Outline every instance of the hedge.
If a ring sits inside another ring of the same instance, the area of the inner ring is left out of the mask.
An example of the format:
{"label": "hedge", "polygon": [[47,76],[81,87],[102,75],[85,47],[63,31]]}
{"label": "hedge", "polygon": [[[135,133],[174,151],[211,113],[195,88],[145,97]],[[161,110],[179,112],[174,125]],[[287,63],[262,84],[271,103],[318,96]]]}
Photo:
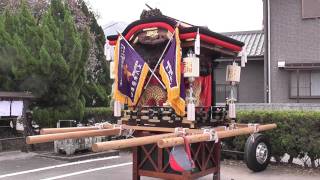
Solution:
{"label": "hedge", "polygon": [[[306,154],[310,159],[313,167],[315,167],[315,160],[320,159],[320,112],[312,111],[239,111],[237,114],[237,118],[239,123],[257,123],[264,124],[271,123],[275,123],[279,126],[275,129],[263,133],[269,136],[272,147],[272,156],[275,157],[276,161],[279,162],[282,156],[286,153],[290,155],[289,163],[292,163],[293,158],[297,157],[298,158],[304,157]],[[247,137],[241,136],[233,139],[234,149],[238,150],[243,151],[244,147],[245,141]]]}
{"label": "hedge", "polygon": [[83,117],[84,116],[83,111],[69,109],[65,108],[66,109],[60,108],[62,109],[46,108],[35,108],[37,109],[33,109],[33,119],[41,128],[48,127],[56,127],[58,120],[77,120],[77,122],[78,122],[82,121]]}
{"label": "hedge", "polygon": [[79,123],[87,124],[90,119],[93,123],[95,123],[107,121],[114,121],[113,115],[113,111],[111,108],[103,107],[89,107],[91,108],[86,108],[85,107],[84,112],[74,111],[76,110],[60,109],[47,108],[39,109],[34,109],[33,112],[33,119],[41,128],[48,127],[56,127],[57,121],[60,120],[75,120]]}
{"label": "hedge", "polygon": [[113,114],[113,109],[108,107],[89,107],[91,108],[86,108],[84,113],[84,117],[85,121],[92,120],[96,123],[101,122],[114,122],[115,120]]}

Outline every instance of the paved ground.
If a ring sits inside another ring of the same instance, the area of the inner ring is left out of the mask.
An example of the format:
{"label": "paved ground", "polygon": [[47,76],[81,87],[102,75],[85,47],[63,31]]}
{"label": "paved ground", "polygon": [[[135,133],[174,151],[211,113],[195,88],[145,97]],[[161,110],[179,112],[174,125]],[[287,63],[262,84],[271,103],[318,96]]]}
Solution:
{"label": "paved ground", "polygon": [[[8,153],[0,153],[0,179],[17,180],[21,179],[26,180],[35,180],[39,179],[52,180],[56,179],[77,180],[99,179],[110,180],[116,179],[117,180],[131,180],[132,165],[130,153],[122,153],[118,156],[92,159],[74,162],[68,162],[40,157],[33,153],[10,152]],[[222,164],[221,175],[222,173],[222,180],[284,180],[288,179],[293,180],[320,180],[320,170],[309,170],[311,169],[303,170],[304,169],[294,167],[290,168],[282,166],[270,166],[266,171],[258,173],[253,173],[249,170],[246,167],[243,163],[236,161],[224,161]],[[200,179],[202,180],[211,180],[213,176],[207,176]],[[154,178],[143,177],[144,180],[150,180]]]}

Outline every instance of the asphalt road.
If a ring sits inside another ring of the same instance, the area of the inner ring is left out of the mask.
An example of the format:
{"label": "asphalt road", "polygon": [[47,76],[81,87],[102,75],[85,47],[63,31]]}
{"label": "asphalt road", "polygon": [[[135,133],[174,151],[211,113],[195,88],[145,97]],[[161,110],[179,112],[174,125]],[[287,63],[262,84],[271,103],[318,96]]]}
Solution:
{"label": "asphalt road", "polygon": [[[131,180],[132,166],[131,155],[128,153],[121,153],[120,156],[105,157],[73,162],[68,162],[41,157],[34,153],[24,154],[26,153],[8,153],[6,154],[0,153],[0,179],[17,180],[36,180],[40,179],[47,180],[61,179],[72,180],[86,180],[90,179],[117,180]],[[221,172],[222,180],[282,180],[290,179],[291,180],[319,180],[320,174],[314,173],[307,170],[301,170],[293,168],[271,166],[263,172],[257,173],[253,173],[242,163],[231,161],[222,162]],[[203,180],[211,180],[213,176],[207,176],[199,179]],[[150,180],[155,178],[142,177],[141,179]]]}

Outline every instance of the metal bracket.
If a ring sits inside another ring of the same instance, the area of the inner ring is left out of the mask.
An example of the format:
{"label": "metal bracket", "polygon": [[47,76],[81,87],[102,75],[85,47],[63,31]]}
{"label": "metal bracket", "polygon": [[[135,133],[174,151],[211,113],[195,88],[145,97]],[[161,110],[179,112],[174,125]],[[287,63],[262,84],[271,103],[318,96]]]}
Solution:
{"label": "metal bracket", "polygon": [[210,138],[209,139],[208,141],[215,141],[215,143],[218,143],[219,139],[217,133],[214,129],[203,129],[203,134],[208,134]]}
{"label": "metal bracket", "polygon": [[115,129],[119,129],[120,131],[119,132],[119,136],[123,135],[122,134],[122,132],[124,129],[122,125],[114,124],[113,127]]}
{"label": "metal bracket", "polygon": [[184,135],[182,136],[186,135],[186,129],[188,128],[176,127],[174,133],[180,135]]}
{"label": "metal bracket", "polygon": [[251,133],[250,137],[252,142],[254,142],[255,141],[254,134],[259,132],[259,124],[255,123],[256,124],[250,123],[248,123],[248,127],[253,127],[254,129],[253,133]]}

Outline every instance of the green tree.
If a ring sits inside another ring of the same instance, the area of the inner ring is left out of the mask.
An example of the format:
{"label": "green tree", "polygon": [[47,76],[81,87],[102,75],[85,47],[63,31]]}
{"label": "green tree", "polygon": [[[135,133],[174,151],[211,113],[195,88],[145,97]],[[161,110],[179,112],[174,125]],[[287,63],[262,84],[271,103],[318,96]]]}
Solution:
{"label": "green tree", "polygon": [[5,10],[0,18],[0,90],[17,91],[32,91],[38,98],[36,105],[39,108],[46,108],[54,112],[69,111],[63,114],[73,114],[75,119],[82,119],[84,111],[85,99],[80,92],[84,85],[86,77],[86,66],[89,54],[89,50],[91,46],[89,42],[90,36],[89,31],[85,27],[80,33],[76,28],[73,16],[66,3],[61,0],[53,0],[40,22],[32,14],[29,6],[24,0],[15,11]]}
{"label": "green tree", "polygon": [[5,90],[9,90],[14,86],[14,82],[13,80],[14,76],[11,70],[11,69],[13,65],[13,61],[16,50],[15,49],[11,44],[12,44],[12,39],[11,41],[10,34],[6,31],[5,24],[5,14],[0,15],[0,89]]}
{"label": "green tree", "polygon": [[[98,24],[94,14],[86,5],[83,0],[51,0],[49,4],[46,0],[18,0],[6,0],[4,4],[0,8],[0,91],[30,91],[38,97],[37,102],[33,105],[41,112],[49,112],[44,114],[67,114],[68,118],[72,118],[81,119],[83,115],[85,105],[90,106],[107,106],[110,89],[109,69],[105,60],[104,53],[104,49],[105,37],[102,29]],[[35,2],[41,2],[40,6]],[[53,117],[61,117],[56,115]]]}
{"label": "green tree", "polygon": [[[48,37],[44,38],[43,49],[46,49],[51,60],[51,69],[49,81],[50,81],[48,94],[51,102],[45,102],[51,106],[65,106],[76,109],[77,112],[84,107],[84,102],[82,97],[80,97],[80,91],[84,83],[85,77],[85,66],[87,59],[89,46],[87,32],[81,33],[77,32],[73,18],[70,11],[67,6],[59,0],[52,0],[48,11],[44,18],[42,25],[49,33]],[[43,51],[43,56],[47,56],[44,50]],[[52,48],[49,51],[48,48]]]}
{"label": "green tree", "polygon": [[1,48],[2,52],[0,58],[1,67],[6,67],[1,69],[0,73],[1,79],[1,85],[3,82],[3,86],[0,86],[1,89],[5,90],[26,91],[30,90],[36,92],[37,88],[34,87],[33,84],[27,83],[26,82],[35,75],[35,70],[37,66],[36,62],[37,54],[38,50],[41,45],[41,35],[40,28],[36,25],[33,17],[29,11],[27,5],[23,2],[20,9],[16,12],[11,12],[7,9],[1,17],[1,27],[0,33],[2,45]]}
{"label": "green tree", "polygon": [[78,3],[85,17],[89,20],[88,25],[90,27],[91,41],[92,44],[91,49],[91,53],[88,61],[87,75],[87,79],[85,83],[83,90],[82,88],[82,93],[86,99],[86,106],[109,106],[109,95],[111,91],[111,81],[109,77],[109,66],[106,62],[104,51],[104,46],[106,41],[104,33],[102,28],[97,22],[95,15],[88,7],[86,3],[82,0],[78,0]]}

